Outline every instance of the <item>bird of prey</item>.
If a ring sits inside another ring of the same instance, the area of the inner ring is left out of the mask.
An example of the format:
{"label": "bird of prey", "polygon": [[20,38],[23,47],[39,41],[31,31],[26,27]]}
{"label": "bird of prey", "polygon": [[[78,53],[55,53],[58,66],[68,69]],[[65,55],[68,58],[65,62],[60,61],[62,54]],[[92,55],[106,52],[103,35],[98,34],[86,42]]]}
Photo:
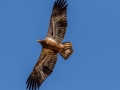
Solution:
{"label": "bird of prey", "polygon": [[54,3],[54,4],[51,17],[50,20],[49,26],[48,33],[45,39],[43,40],[38,40],[36,41],[42,45],[42,51],[36,64],[33,69],[33,70],[28,78],[26,82],[27,86],[27,89],[30,90],[36,90],[38,87],[38,90],[40,86],[43,82],[53,71],[53,69],[56,63],[57,57],[58,52],[65,60],[71,55],[73,51],[72,47],[72,43],[70,42],[61,43],[63,42],[61,41],[65,38],[64,37],[66,31],[67,23],[67,9],[68,3],[67,5],[67,0],[56,0]]}

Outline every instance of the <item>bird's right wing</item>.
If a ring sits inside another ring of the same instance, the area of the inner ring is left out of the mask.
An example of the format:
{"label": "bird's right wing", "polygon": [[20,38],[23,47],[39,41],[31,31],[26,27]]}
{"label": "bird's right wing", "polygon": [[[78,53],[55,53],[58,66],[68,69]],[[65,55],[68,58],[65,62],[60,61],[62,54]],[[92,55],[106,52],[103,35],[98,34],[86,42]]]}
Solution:
{"label": "bird's right wing", "polygon": [[57,57],[57,53],[51,50],[43,48],[43,49],[37,63],[36,64],[32,72],[28,78],[26,84],[27,84],[27,88],[30,90],[33,89],[31,90],[36,90],[36,88],[37,86],[39,90],[39,87],[46,78],[51,74],[56,63]]}

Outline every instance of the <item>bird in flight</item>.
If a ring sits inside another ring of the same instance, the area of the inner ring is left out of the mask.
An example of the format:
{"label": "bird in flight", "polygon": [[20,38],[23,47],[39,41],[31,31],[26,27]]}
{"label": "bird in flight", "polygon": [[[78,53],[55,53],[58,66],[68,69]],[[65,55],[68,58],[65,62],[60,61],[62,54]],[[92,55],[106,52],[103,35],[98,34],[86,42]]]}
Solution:
{"label": "bird in flight", "polygon": [[27,86],[27,89],[30,90],[36,90],[36,88],[40,89],[39,88],[43,82],[53,71],[53,69],[56,63],[57,59],[57,54],[59,53],[65,60],[71,55],[73,51],[72,47],[72,43],[70,42],[61,43],[63,42],[61,41],[65,38],[64,37],[66,31],[67,23],[67,9],[68,3],[67,5],[67,0],[56,0],[54,3],[54,4],[51,17],[50,20],[49,26],[48,33],[45,39],[43,40],[38,40],[36,41],[42,45],[42,51],[36,64],[33,69],[33,70],[29,76],[26,82]]}

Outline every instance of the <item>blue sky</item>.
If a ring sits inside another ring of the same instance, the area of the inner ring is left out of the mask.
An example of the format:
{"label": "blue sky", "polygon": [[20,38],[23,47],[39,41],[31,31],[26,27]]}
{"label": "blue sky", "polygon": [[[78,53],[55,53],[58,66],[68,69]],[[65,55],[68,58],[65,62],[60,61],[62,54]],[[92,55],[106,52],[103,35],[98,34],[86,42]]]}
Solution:
{"label": "blue sky", "polygon": [[[58,60],[53,73],[45,81],[40,88],[40,90],[120,90],[120,10],[120,0],[68,0],[68,11],[67,15],[68,23],[67,32],[65,38],[62,42],[71,41],[73,44],[74,52],[72,56],[66,61],[58,54]],[[41,51],[41,45],[35,41],[38,39],[44,39],[48,31],[49,21],[54,1],[55,0],[0,0],[0,72],[1,70],[0,77],[0,90],[26,90],[26,81],[34,66],[38,59],[39,55]]]}

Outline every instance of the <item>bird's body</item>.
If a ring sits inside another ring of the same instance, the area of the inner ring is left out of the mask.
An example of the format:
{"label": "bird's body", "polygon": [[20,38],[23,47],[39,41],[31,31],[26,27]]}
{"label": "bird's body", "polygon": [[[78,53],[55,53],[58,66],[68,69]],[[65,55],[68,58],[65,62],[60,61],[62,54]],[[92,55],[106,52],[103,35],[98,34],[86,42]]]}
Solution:
{"label": "bird's body", "polygon": [[53,7],[52,14],[50,20],[50,21],[47,37],[43,40],[37,40],[37,42],[39,42],[42,46],[42,51],[35,66],[34,66],[33,70],[27,80],[26,85],[27,83],[27,88],[30,90],[36,90],[36,86],[39,89],[40,86],[43,82],[53,71],[53,69],[56,63],[57,59],[58,52],[65,60],[72,54],[73,50],[72,48],[72,44],[73,43],[69,42],[62,43],[63,38],[64,40],[65,31],[66,33],[67,21],[66,17],[67,15],[67,6],[69,5],[65,3],[68,1],[64,0],[56,0]]}
{"label": "bird's body", "polygon": [[55,41],[49,38],[45,38],[44,40],[38,40],[38,43],[39,41],[43,48],[44,48],[56,51],[57,52],[59,52],[62,48],[63,50],[63,45],[59,43],[58,43]]}

